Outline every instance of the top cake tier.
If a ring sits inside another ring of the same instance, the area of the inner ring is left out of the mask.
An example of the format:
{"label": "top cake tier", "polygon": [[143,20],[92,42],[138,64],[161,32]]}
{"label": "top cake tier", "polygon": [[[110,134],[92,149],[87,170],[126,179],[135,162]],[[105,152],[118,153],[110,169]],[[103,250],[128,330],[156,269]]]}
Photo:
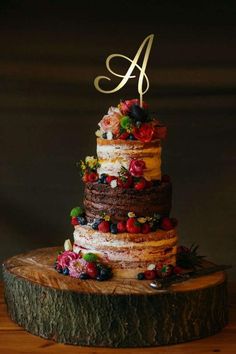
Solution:
{"label": "top cake tier", "polygon": [[104,174],[112,176],[119,176],[120,172],[122,168],[129,170],[132,161],[143,161],[145,167],[143,170],[143,174],[144,178],[148,181],[157,180],[161,180],[161,149],[160,140],[155,140],[147,143],[136,140],[123,140],[119,139],[115,140],[108,140],[97,138],[97,152],[98,162],[99,166],[97,170],[99,177]]}

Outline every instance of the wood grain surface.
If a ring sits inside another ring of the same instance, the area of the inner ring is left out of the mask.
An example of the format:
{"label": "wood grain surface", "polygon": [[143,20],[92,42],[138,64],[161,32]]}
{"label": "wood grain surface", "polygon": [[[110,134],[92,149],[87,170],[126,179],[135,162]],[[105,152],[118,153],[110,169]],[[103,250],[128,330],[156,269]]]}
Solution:
{"label": "wood grain surface", "polygon": [[186,343],[158,348],[145,348],[115,349],[107,348],[85,347],[78,347],[58,344],[51,340],[46,340],[28,333],[12,321],[9,318],[3,296],[3,284],[0,282],[0,354],[26,354],[24,353],[37,354],[43,353],[48,354],[73,353],[82,354],[115,354],[113,353],[125,354],[181,354],[185,352],[193,354],[206,354],[213,353],[234,354],[236,350],[236,283],[229,283],[230,305],[230,314],[229,323],[219,334],[203,339]]}
{"label": "wood grain surface", "polygon": [[84,281],[59,274],[54,270],[54,262],[59,249],[54,247],[35,250],[12,257],[3,263],[3,273],[5,289],[5,297],[10,317],[16,322],[31,333],[47,339],[52,339],[60,343],[117,348],[124,347],[141,347],[160,346],[185,342],[213,335],[222,330],[228,322],[228,304],[226,276],[224,272],[216,272],[210,275],[203,276],[173,285],[164,293],[151,288],[150,281],[139,281],[135,279],[120,279],[116,277],[106,282],[99,282],[90,280]]}

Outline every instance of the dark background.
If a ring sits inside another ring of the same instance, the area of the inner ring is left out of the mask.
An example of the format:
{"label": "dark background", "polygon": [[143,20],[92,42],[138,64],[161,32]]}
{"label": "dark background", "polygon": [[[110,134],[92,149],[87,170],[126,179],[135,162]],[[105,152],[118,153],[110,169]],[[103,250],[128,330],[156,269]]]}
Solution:
{"label": "dark background", "polygon": [[[218,263],[234,263],[236,250],[234,205],[235,199],[235,124],[236,104],[235,100],[236,76],[235,23],[236,1],[207,1],[203,2],[163,1],[146,1],[142,3],[131,1],[87,1],[83,4],[73,1],[0,1],[0,169],[1,186],[0,209],[0,261],[14,254],[35,248],[63,244],[64,239],[72,236],[69,214],[71,208],[81,203],[83,188],[76,162],[88,155],[95,154],[96,143],[94,133],[98,122],[111,105],[116,105],[121,98],[132,98],[137,96],[137,80],[130,81],[122,91],[108,95],[102,94],[95,90],[93,83],[95,76],[107,74],[104,60],[110,53],[121,53],[133,58],[144,37],[153,32],[155,36],[147,71],[150,81],[150,89],[144,98],[169,129],[168,138],[163,147],[163,164],[162,171],[171,175],[174,189],[172,215],[179,219],[180,243],[188,246],[194,242],[200,244],[200,253]],[[117,71],[124,72],[125,63],[117,63]],[[231,279],[236,279],[235,266],[229,273]]]}

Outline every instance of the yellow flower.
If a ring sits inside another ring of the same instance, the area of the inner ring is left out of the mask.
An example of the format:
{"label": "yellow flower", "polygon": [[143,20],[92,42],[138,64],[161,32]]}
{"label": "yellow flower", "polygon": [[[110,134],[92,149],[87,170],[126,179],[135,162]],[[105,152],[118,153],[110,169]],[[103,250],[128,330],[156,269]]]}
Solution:
{"label": "yellow flower", "polygon": [[104,218],[105,221],[110,221],[110,216],[109,215],[105,215]]}
{"label": "yellow flower", "polygon": [[137,220],[139,223],[144,224],[147,220],[147,218],[143,217],[139,217]]}
{"label": "yellow flower", "polygon": [[128,215],[129,218],[134,218],[136,216],[134,212],[129,212]]}
{"label": "yellow flower", "polygon": [[98,162],[96,158],[93,156],[87,156],[85,159],[85,164],[92,169],[96,168]]}

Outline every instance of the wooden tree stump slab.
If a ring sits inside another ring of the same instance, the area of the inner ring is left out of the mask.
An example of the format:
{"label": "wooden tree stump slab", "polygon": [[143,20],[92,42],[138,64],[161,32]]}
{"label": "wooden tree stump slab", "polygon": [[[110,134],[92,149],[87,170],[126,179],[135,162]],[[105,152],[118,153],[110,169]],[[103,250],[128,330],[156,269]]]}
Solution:
{"label": "wooden tree stump slab", "polygon": [[36,250],[10,258],[3,265],[5,296],[9,314],[13,320],[33,334],[60,342],[77,345],[117,347],[134,347],[167,345],[184,342],[212,335],[219,331],[226,325],[228,309],[226,275],[222,271],[183,282],[171,286],[171,291],[167,293],[160,293],[149,286],[150,281],[140,281],[133,279],[112,279],[106,282],[88,280],[84,281],[59,274],[54,270],[54,262],[59,248],[46,248]]}

